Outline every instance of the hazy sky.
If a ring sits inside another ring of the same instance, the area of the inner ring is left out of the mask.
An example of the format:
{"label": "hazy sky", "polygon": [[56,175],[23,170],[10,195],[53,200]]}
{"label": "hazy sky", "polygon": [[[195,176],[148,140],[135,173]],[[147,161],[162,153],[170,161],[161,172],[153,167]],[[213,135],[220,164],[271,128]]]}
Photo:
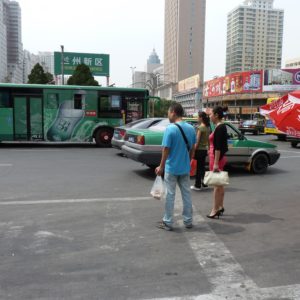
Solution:
{"label": "hazy sky", "polygon": [[[87,0],[83,1],[65,0],[18,0],[22,9],[23,37],[24,48],[34,53],[41,51],[60,51],[60,45],[64,45],[67,52],[107,53],[111,55],[111,82],[119,86],[128,86],[131,82],[131,66],[136,66],[138,71],[143,69],[154,46],[159,56],[163,62],[164,14],[164,0]],[[242,0],[207,0],[206,29],[205,79],[210,79],[216,75],[224,75],[225,69],[226,43],[226,25],[227,13],[244,1]],[[283,64],[286,59],[300,57],[300,32],[298,28],[298,22],[300,7],[300,0],[275,0],[275,7],[285,9],[285,19],[283,53]]]}

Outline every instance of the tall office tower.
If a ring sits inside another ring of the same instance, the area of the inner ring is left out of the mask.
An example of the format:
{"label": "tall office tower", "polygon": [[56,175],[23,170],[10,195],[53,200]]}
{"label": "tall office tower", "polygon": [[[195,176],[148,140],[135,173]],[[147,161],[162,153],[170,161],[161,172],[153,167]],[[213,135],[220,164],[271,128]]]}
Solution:
{"label": "tall office tower", "polygon": [[[0,0],[1,5],[0,6],[2,17],[0,17],[2,20],[0,27],[0,32],[1,37],[4,37],[3,42],[1,42],[1,47],[6,47],[6,53],[0,55],[6,56],[6,60],[7,70],[5,78],[10,82],[21,83],[23,82],[23,49],[22,40],[21,17],[21,9],[18,2],[14,1],[4,0]],[[6,29],[6,41],[5,38],[5,31]],[[4,32],[2,28],[5,28]]]}
{"label": "tall office tower", "polygon": [[149,57],[149,59],[147,61],[146,72],[149,73],[153,73],[153,71],[157,68],[161,66],[161,62],[158,55],[157,54],[154,48],[153,51]]}
{"label": "tall office tower", "polygon": [[273,9],[274,0],[245,0],[244,3],[233,10],[228,14],[227,27],[227,42],[226,65],[226,74],[242,71],[257,69],[281,68],[282,56],[283,25],[284,19],[284,11],[280,9]]}
{"label": "tall office tower", "polygon": [[205,32],[206,0],[165,0],[165,23],[164,46],[164,67],[165,79],[170,82],[177,82],[197,74],[200,74],[200,82],[203,82],[204,62]]}
{"label": "tall office tower", "polygon": [[7,38],[6,19],[6,7],[4,4],[4,0],[0,0],[0,82],[4,82],[6,81],[7,73]]}

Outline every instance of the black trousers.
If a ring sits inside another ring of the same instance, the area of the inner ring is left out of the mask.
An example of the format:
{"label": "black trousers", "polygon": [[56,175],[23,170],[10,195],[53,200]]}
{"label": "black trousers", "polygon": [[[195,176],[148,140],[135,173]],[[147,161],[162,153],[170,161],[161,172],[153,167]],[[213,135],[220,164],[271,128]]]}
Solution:
{"label": "black trousers", "polygon": [[196,150],[195,154],[195,158],[197,161],[197,167],[196,178],[195,187],[200,188],[202,184],[204,178],[205,172],[205,162],[207,155],[207,150]]}

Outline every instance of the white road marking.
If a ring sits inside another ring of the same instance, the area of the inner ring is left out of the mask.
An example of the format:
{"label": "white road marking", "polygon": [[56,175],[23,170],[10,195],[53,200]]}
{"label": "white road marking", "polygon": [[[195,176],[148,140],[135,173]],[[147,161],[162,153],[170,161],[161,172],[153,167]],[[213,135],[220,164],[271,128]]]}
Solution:
{"label": "white road marking", "polygon": [[132,201],[142,201],[154,199],[151,197],[118,197],[116,198],[104,198],[84,199],[64,199],[44,200],[24,200],[12,201],[14,200],[8,201],[0,201],[0,206],[17,205],[28,205],[47,204],[68,204],[73,203],[71,204],[82,203],[96,203],[100,202],[121,201],[125,201],[123,202]]}
{"label": "white road marking", "polygon": [[0,164],[0,167],[9,167],[13,166],[13,164]]}
{"label": "white road marking", "polygon": [[10,151],[21,152],[59,152],[64,150],[61,149],[10,149]]}
{"label": "white road marking", "polygon": [[281,157],[281,159],[294,158],[300,158],[300,156],[285,156]]}
{"label": "white road marking", "polygon": [[[246,275],[243,269],[223,243],[209,226],[205,220],[200,214],[194,213],[194,225],[200,226],[202,233],[191,230],[187,230],[183,232],[199,264],[202,268],[206,276],[213,287],[212,292],[209,294],[194,296],[187,295],[183,297],[163,298],[157,298],[151,300],[222,300],[226,299],[231,300],[235,299],[244,300],[255,300],[272,299],[280,300],[281,298],[299,300],[300,298],[300,284],[285,286],[265,288],[259,288],[253,280]],[[180,216],[182,209],[182,204],[180,192],[177,189],[176,196],[175,215]],[[183,226],[178,223],[177,226]],[[194,209],[195,213],[198,210]]]}
{"label": "white road marking", "polygon": [[291,151],[283,150],[279,150],[279,152],[285,153],[289,153],[300,154],[300,151]]}

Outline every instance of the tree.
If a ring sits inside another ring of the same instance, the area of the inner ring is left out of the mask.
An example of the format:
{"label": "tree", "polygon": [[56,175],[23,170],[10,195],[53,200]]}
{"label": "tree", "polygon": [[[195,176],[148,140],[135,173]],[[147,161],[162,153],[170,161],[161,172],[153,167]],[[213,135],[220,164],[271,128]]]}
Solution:
{"label": "tree", "polygon": [[164,99],[160,99],[160,100],[150,100],[149,103],[150,101],[149,105],[151,114],[153,114],[153,101],[154,101],[154,117],[167,117],[168,115],[168,111],[171,104],[175,103],[175,101]]}
{"label": "tree", "polygon": [[47,72],[46,74],[42,66],[38,63],[33,67],[33,68],[29,76],[28,77],[28,84],[47,84],[53,82],[53,75]]}
{"label": "tree", "polygon": [[73,74],[68,80],[67,84],[70,85],[90,86],[97,86],[99,85],[98,81],[95,80],[90,69],[87,65],[83,64],[79,64],[81,65],[78,65]]}
{"label": "tree", "polygon": [[55,84],[54,77],[51,73],[47,72],[45,73],[47,78],[47,83],[50,84]]}

